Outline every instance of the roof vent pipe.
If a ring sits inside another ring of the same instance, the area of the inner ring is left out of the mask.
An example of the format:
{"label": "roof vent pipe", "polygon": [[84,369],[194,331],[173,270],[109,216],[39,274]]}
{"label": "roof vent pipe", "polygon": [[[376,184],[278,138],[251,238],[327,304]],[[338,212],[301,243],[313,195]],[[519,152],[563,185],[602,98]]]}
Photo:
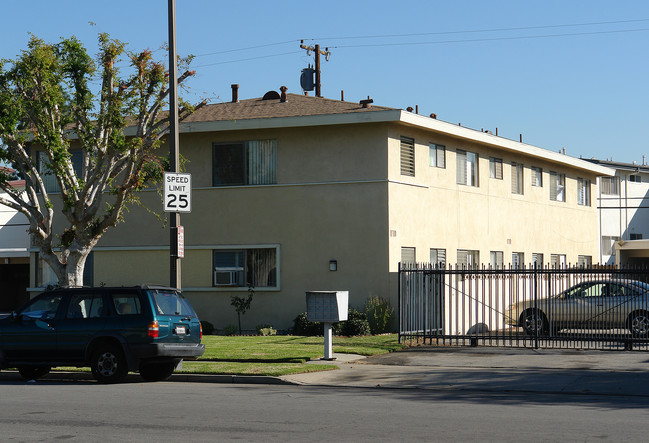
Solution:
{"label": "roof vent pipe", "polygon": [[238,93],[239,84],[233,84],[231,85],[232,91],[232,103],[237,103],[239,102]]}
{"label": "roof vent pipe", "polygon": [[414,109],[412,107],[408,107],[407,106],[406,111],[411,112],[413,112]]}
{"label": "roof vent pipe", "polygon": [[430,116],[430,118],[435,119],[437,119],[437,115],[435,113],[431,113]]}
{"label": "roof vent pipe", "polygon": [[418,105],[416,105],[415,109],[415,113],[418,114]]}
{"label": "roof vent pipe", "polygon": [[341,101],[344,101],[344,90],[341,90]]}
{"label": "roof vent pipe", "polygon": [[520,138],[519,139],[521,144],[523,142],[523,138],[522,133],[520,134],[519,135]]}
{"label": "roof vent pipe", "polygon": [[373,103],[373,100],[368,97],[368,99],[366,100],[362,100],[359,102],[362,106],[362,108],[369,108],[371,103]]}

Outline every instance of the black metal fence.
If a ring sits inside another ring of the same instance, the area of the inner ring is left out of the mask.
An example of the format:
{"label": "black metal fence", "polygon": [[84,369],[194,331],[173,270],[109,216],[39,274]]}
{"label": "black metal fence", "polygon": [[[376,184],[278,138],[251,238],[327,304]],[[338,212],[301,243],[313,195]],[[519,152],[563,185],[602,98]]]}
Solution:
{"label": "black metal fence", "polygon": [[399,339],[444,345],[472,345],[548,348],[599,349],[629,349],[649,350],[649,271],[645,269],[620,269],[608,267],[586,268],[570,267],[559,269],[529,267],[523,268],[491,269],[442,268],[429,265],[401,264],[399,271]]}

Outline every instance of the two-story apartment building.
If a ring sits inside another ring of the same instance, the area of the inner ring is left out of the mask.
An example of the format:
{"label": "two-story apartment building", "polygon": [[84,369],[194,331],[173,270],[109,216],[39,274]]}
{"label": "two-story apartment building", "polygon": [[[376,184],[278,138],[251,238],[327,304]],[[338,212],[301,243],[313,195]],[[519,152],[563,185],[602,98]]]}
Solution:
{"label": "two-story apartment building", "polygon": [[[601,244],[600,262],[608,264],[649,264],[649,168],[646,164],[626,163],[608,160],[588,159],[593,163],[608,167],[615,171],[615,176],[597,178],[599,182],[599,194],[597,200],[599,213]],[[622,255],[616,254],[616,250],[622,251]]]}
{"label": "two-story apartment building", "polygon": [[[230,300],[232,294],[245,295],[250,283],[256,292],[249,312],[244,317],[244,328],[249,329],[266,322],[282,330],[291,327],[293,318],[305,310],[305,290],[349,290],[351,307],[361,307],[370,295],[388,297],[396,307],[398,264],[403,261],[506,265],[536,262],[551,265],[592,261],[599,253],[597,210],[590,196],[597,195],[596,177],[611,174],[608,168],[547,150],[403,110],[328,99],[289,94],[284,100],[268,93],[269,99],[252,99],[209,105],[181,124],[180,151],[188,161],[186,170],[192,174],[192,212],[180,218],[185,230],[185,257],[182,262],[182,287],[202,318],[220,327],[237,322]],[[95,284],[118,285],[169,281],[169,231],[143,208],[134,208],[125,215],[126,222],[106,234],[94,250],[90,272]],[[161,212],[159,191],[141,193],[143,203]],[[37,272],[32,272],[35,287],[44,285]],[[38,256],[34,252],[32,269],[38,269]]]}

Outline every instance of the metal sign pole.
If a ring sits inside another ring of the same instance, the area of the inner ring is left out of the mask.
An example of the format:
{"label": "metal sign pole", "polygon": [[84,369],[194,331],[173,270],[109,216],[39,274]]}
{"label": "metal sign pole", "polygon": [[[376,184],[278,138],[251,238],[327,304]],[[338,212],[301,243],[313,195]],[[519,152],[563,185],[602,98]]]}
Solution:
{"label": "metal sign pole", "polygon": [[[176,54],[175,15],[175,0],[169,0],[168,4],[169,54],[169,121],[170,171],[175,173],[179,172],[179,153],[178,149],[179,145],[178,122],[177,89],[177,59]],[[178,226],[180,226],[180,214],[176,212],[169,213],[170,221],[170,287],[181,289],[181,263],[178,251]]]}

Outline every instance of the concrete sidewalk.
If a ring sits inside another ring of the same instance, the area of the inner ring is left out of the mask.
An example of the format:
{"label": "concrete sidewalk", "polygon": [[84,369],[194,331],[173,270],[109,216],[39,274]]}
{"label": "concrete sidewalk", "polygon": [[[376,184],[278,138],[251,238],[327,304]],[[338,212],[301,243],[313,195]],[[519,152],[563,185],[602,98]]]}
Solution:
{"label": "concrete sidewalk", "polygon": [[522,392],[649,396],[649,354],[638,352],[512,349],[492,348],[465,348],[418,347],[383,355],[366,358],[335,353],[340,370],[285,376],[281,378],[288,382],[305,385],[453,390],[473,390],[507,392]]}

